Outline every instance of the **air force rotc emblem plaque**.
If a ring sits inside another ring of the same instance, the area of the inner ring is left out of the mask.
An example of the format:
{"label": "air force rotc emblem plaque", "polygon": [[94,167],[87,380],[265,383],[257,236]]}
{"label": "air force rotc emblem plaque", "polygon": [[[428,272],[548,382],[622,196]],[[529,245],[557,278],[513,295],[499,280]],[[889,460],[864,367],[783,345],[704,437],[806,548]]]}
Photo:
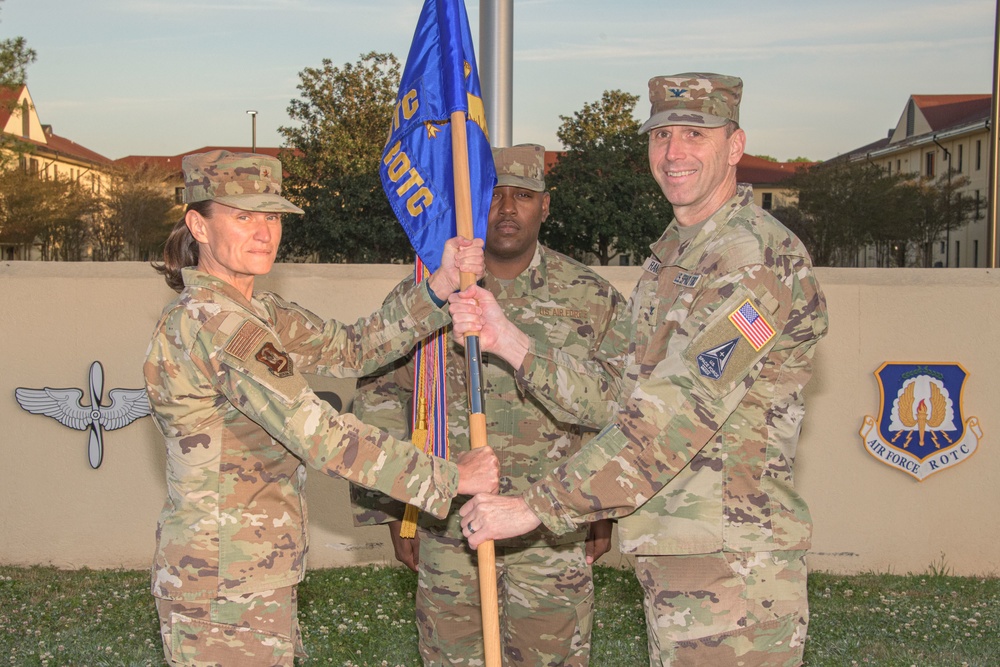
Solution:
{"label": "air force rotc emblem plaque", "polygon": [[867,451],[879,461],[903,471],[922,481],[930,475],[962,462],[974,453],[983,434],[977,417],[964,417],[962,401],[965,382],[968,374],[959,363],[906,364],[886,362],[875,373],[880,392],[879,414],[877,418],[866,416],[860,433]]}

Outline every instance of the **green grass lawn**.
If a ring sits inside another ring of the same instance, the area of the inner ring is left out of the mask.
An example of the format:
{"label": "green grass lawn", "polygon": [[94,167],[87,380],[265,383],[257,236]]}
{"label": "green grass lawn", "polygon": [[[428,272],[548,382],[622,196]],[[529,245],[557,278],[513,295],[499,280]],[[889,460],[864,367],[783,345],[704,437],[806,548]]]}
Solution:
{"label": "green grass lawn", "polygon": [[[816,573],[809,580],[811,619],[805,662],[809,666],[994,667],[1000,664],[1000,579],[951,577],[938,574],[840,576]],[[162,665],[156,616],[145,571],[63,571],[50,568],[0,567],[0,665],[84,667]],[[419,666],[413,617],[414,574],[401,568],[355,567],[312,571],[300,588],[300,618],[310,659],[304,664],[368,667]],[[597,601],[591,665],[595,667],[639,667],[648,664],[640,589],[631,572],[602,567],[596,569]]]}

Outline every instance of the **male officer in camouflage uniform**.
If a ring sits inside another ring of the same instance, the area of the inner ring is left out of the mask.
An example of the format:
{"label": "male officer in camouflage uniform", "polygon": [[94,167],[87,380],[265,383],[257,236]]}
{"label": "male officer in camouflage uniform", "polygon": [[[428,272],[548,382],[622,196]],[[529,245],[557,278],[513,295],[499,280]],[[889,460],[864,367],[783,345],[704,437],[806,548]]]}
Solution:
{"label": "male officer in camouflage uniform", "polygon": [[[534,144],[493,150],[498,179],[491,204],[485,250],[487,272],[483,283],[515,324],[528,335],[586,359],[594,355],[618,317],[625,317],[624,298],[592,270],[537,243],[539,228],[549,213],[549,196],[544,187],[544,148]],[[558,665],[581,666],[588,664],[593,598],[590,562],[609,548],[611,525],[606,520],[591,527],[596,532],[586,544],[588,525],[581,524],[559,536],[542,530],[496,544],[504,665]],[[483,657],[478,579],[475,556],[464,541],[455,507],[444,522],[422,512],[417,539],[399,538],[402,504],[355,487],[356,524],[388,523],[398,559],[420,573],[416,604],[421,653],[426,665],[481,665]],[[521,493],[580,448],[594,431],[559,421],[516,387],[513,368],[500,359],[486,355],[483,371],[488,440],[501,462],[501,493]],[[357,417],[401,437],[407,435],[414,382],[412,357],[391,372],[362,381],[354,406]],[[451,453],[470,448],[463,357],[460,346],[451,345],[446,365]],[[398,286],[388,299],[413,285],[409,278]]]}
{"label": "male officer in camouflage uniform", "polygon": [[515,365],[520,386],[564,407],[563,416],[578,414],[607,425],[584,449],[518,497],[490,499],[480,494],[462,507],[463,528],[472,546],[544,525],[558,535],[601,517],[619,517],[620,549],[636,555],[636,573],[644,589],[651,666],[793,666],[801,663],[808,620],[805,557],[812,536],[809,510],[794,488],[792,470],[804,409],[802,391],[810,376],[814,346],[827,330],[826,305],[805,248],[795,236],[753,202],[750,186],[736,183],[736,167],[745,147],[745,134],[738,126],[742,81],[735,77],[690,72],[650,80],[651,116],[640,130],[649,133],[649,162],[654,177],[673,206],[675,218],[653,248],[631,300],[631,322],[606,340],[625,348],[604,347],[606,359],[626,351],[622,385],[591,381],[586,363],[569,360],[543,340],[518,339],[487,295],[471,288],[463,294],[481,299],[461,315],[452,307],[455,332],[459,336],[482,327],[482,346]]}
{"label": "male officer in camouflage uniform", "polygon": [[[168,238],[161,271],[181,294],[164,310],[150,344],[143,372],[154,419],[165,440],[167,499],[160,517],[151,586],[159,614],[165,657],[170,664],[190,666],[229,665],[291,666],[299,644],[295,586],[303,577],[307,547],[304,464],[376,489],[443,518],[454,495],[469,492],[476,475],[463,458],[453,462],[430,457],[349,415],[340,415],[310,391],[302,372],[357,378],[404,354],[415,342],[448,321],[441,300],[458,286],[459,270],[478,272],[484,264],[476,244],[453,239],[447,243],[440,271],[423,284],[354,325],[324,320],[275,294],[253,291],[254,278],[270,271],[281,236],[281,213],[302,211],[280,196],[281,164],[265,155],[215,151],[184,157],[186,213]],[[499,472],[488,448],[482,449],[486,454],[482,491],[496,490]],[[471,263],[458,260],[464,248],[471,252]]]}

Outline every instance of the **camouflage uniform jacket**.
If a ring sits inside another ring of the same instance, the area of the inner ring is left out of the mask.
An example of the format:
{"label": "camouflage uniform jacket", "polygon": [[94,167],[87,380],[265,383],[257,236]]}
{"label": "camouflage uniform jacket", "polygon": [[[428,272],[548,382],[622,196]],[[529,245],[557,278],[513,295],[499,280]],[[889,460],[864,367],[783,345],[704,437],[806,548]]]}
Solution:
{"label": "camouflage uniform jacket", "polygon": [[525,386],[551,387],[557,377],[569,378],[566,392],[537,392],[594,422],[609,424],[580,452],[526,492],[525,500],[549,529],[561,533],[598,518],[628,516],[618,522],[621,551],[647,555],[665,555],[807,549],[811,540],[811,518],[805,502],[794,489],[792,468],[804,409],[802,391],[810,376],[814,346],[827,330],[826,304],[804,247],[795,236],[753,202],[750,186],[740,185],[735,196],[716,212],[691,239],[682,242],[675,222],[655,244],[631,299],[631,317],[626,329],[607,339],[614,346],[628,340],[627,347],[601,351],[606,358],[627,352],[619,400],[595,401],[596,393],[584,391],[587,381],[556,352],[535,341],[517,374]]}
{"label": "camouflage uniform jacket", "polygon": [[443,517],[457,489],[458,475],[454,463],[429,457],[350,416],[340,415],[312,393],[300,372],[345,376],[368,374],[409,349],[418,338],[449,321],[445,311],[435,306],[426,289],[414,290],[353,326],[325,321],[272,293],[260,292],[249,302],[235,288],[205,273],[184,269],[185,290],[165,310],[155,330],[143,370],[156,425],[165,438],[167,499],[157,527],[157,548],[152,574],[152,594],[167,599],[211,599],[219,595],[262,591],[293,585],[302,580],[306,550],[305,464],[376,489]]}
{"label": "camouflage uniform jacket", "polygon": [[[563,255],[539,245],[528,268],[506,286],[487,273],[483,286],[494,294],[508,317],[526,334],[582,358],[593,357],[618,319],[627,318],[625,298],[593,270]],[[483,379],[488,442],[500,460],[501,494],[520,494],[576,451],[597,429],[557,421],[534,397],[518,389],[511,366],[497,357],[484,354]],[[414,361],[412,355],[396,363],[390,372],[362,380],[353,408],[358,418],[401,438],[409,437]],[[451,452],[466,451],[470,448],[463,348],[451,342],[447,361],[449,440]],[[403,505],[376,493],[352,487],[356,525],[372,525],[402,518]],[[580,529],[560,537],[543,530],[500,543],[506,546],[560,544],[584,539],[586,530]],[[462,540],[457,503],[444,523],[421,512],[421,526]],[[412,278],[402,282],[388,298],[412,285]]]}

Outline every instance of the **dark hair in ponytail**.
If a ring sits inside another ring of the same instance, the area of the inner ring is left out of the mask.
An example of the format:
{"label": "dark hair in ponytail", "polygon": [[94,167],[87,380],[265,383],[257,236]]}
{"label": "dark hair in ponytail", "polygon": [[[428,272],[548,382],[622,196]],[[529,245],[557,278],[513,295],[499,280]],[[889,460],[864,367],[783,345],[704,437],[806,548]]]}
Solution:
{"label": "dark hair in ponytail", "polygon": [[152,263],[152,267],[165,278],[167,285],[175,291],[180,292],[184,287],[181,270],[187,267],[197,266],[199,259],[199,248],[198,243],[191,234],[185,222],[187,211],[195,211],[207,218],[211,215],[211,200],[207,200],[188,204],[184,214],[171,231],[165,244],[162,264]]}

